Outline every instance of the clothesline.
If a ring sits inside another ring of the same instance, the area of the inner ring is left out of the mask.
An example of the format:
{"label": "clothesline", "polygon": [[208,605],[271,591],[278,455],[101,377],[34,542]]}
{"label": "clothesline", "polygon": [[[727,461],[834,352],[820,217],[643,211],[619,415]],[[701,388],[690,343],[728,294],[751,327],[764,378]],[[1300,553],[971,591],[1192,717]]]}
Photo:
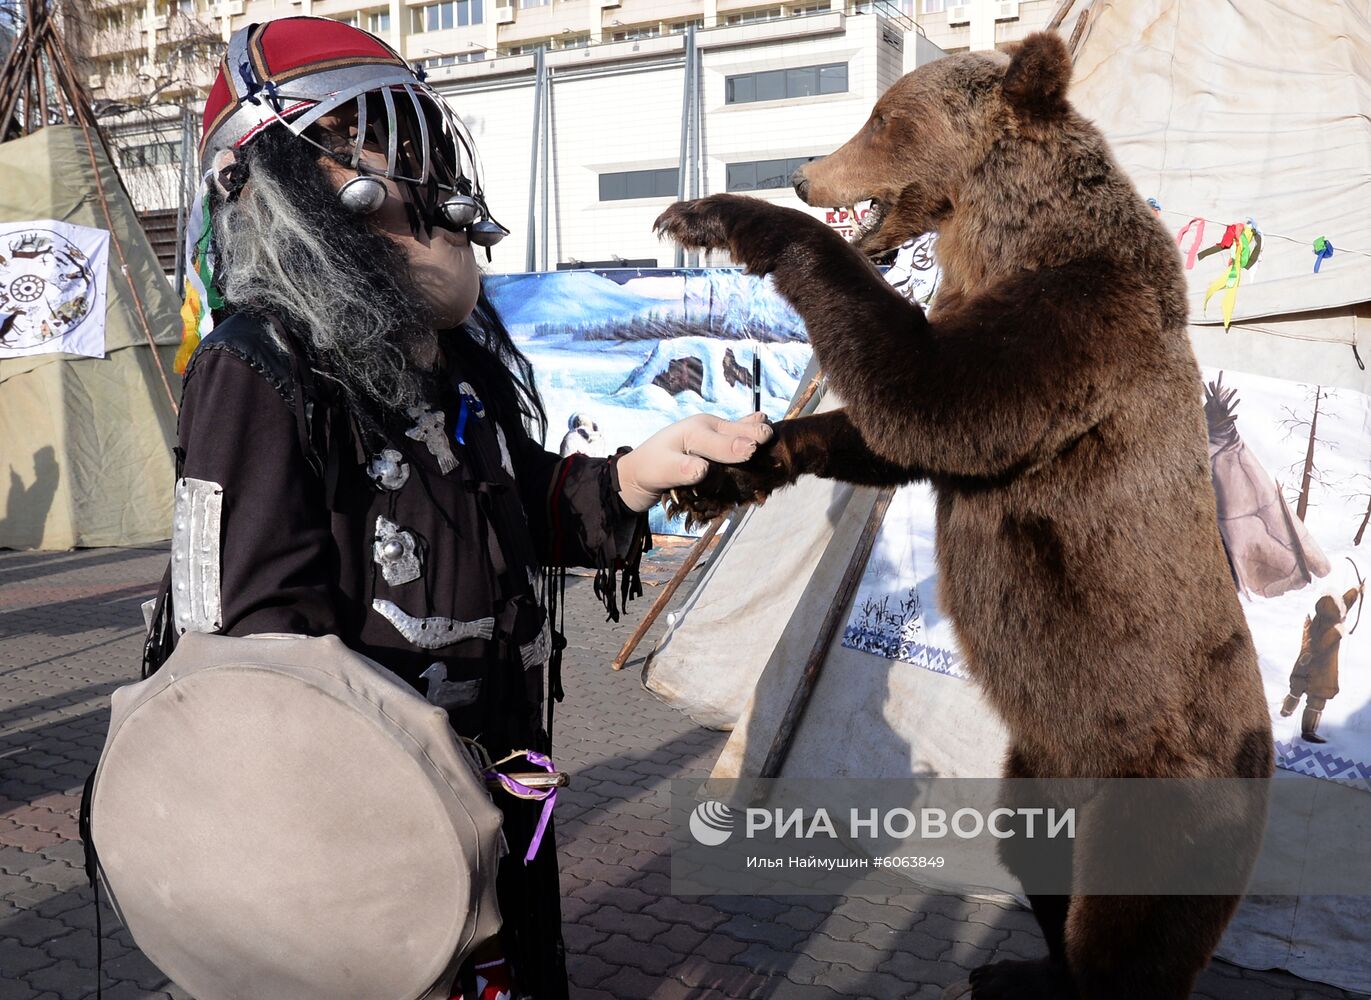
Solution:
{"label": "clothesline", "polygon": [[[1202,215],[1176,211],[1162,207],[1158,210],[1162,214],[1186,220],[1201,219],[1205,224],[1225,228],[1231,223],[1212,219]],[[1312,251],[1314,239],[1304,240],[1257,227],[1263,241],[1271,239],[1280,240],[1302,246]],[[1371,251],[1345,247],[1332,239],[1335,253],[1340,254],[1346,253],[1371,258]],[[1318,234],[1323,237],[1328,234]]]}

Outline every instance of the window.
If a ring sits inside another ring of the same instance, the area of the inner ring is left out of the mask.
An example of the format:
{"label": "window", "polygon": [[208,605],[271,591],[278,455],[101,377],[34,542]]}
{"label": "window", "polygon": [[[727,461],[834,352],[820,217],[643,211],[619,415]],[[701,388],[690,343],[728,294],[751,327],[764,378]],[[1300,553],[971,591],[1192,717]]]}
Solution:
{"label": "window", "polygon": [[790,16],[803,16],[820,13],[825,13],[830,11],[830,5],[825,3],[806,6],[794,7],[790,8]]}
{"label": "window", "polygon": [[356,28],[360,27],[359,23],[360,15],[357,11],[350,14],[334,18],[337,22]]}
{"label": "window", "polygon": [[599,174],[600,201],[663,197],[675,197],[678,190],[679,172],[678,168],[643,170]]}
{"label": "window", "polygon": [[564,49],[579,48],[587,47],[590,42],[590,37],[589,33],[584,33],[580,34],[568,34],[559,36],[557,40],[558,44],[558,48]]}
{"label": "window", "polygon": [[[412,8],[411,29],[416,33],[469,26],[483,23],[484,0],[445,0],[445,2],[430,4],[422,7]],[[388,12],[385,16],[388,28]]]}
{"label": "window", "polygon": [[381,35],[389,32],[390,28],[390,14],[388,10],[368,12],[367,19],[367,30],[374,35]]}
{"label": "window", "polygon": [[703,18],[697,18],[673,23],[668,26],[670,34],[678,34],[685,33],[689,27],[694,26],[697,30],[703,28],[704,24]]}
{"label": "window", "polygon": [[527,9],[548,6],[549,0],[518,0],[518,7],[521,9]]}
{"label": "window", "polygon": [[138,168],[174,164],[180,161],[180,143],[152,143],[129,147],[121,151],[120,158],[123,165],[127,168]]}
{"label": "window", "polygon": [[946,0],[922,0],[922,10],[924,14],[930,14],[944,12],[946,8]]}
{"label": "window", "polygon": [[791,158],[731,163],[726,165],[726,191],[739,192],[790,188],[790,176],[801,166],[812,161],[814,157]]}
{"label": "window", "polygon": [[845,93],[848,89],[848,64],[839,63],[751,73],[728,76],[725,82],[726,104],[734,104],[807,97],[822,94]]}
{"label": "window", "polygon": [[779,19],[783,16],[783,9],[779,7],[756,11],[751,11],[740,14],[728,16],[726,24],[731,25],[746,24]]}
{"label": "window", "polygon": [[660,33],[660,25],[651,25],[635,27],[612,33],[612,40],[617,42],[622,41],[630,41],[648,38],[657,37]]}

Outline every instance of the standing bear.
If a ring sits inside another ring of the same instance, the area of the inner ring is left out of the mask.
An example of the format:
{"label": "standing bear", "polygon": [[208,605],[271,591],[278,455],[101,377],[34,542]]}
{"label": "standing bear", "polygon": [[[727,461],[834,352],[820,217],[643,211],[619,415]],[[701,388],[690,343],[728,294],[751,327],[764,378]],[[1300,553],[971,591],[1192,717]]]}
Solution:
{"label": "standing bear", "polygon": [[[803,212],[725,194],[672,206],[657,220],[658,231],[689,247],[725,250],[752,273],[767,274],[804,320],[820,365],[847,408],[778,423],[772,445],[743,467],[715,467],[699,486],[676,492],[675,505],[700,520],[765,496],[807,473],[882,488],[927,479],[936,491],[941,598],[957,630],[969,669],[1009,731],[1008,778],[1251,779],[1259,794],[1237,807],[1224,795],[1204,792],[1166,835],[1131,843],[1163,876],[1184,863],[1190,895],[1067,895],[1011,849],[1004,861],[1024,884],[1049,949],[1042,961],[987,964],[948,994],[982,999],[1178,1000],[1189,995],[1237,906],[1265,816],[1265,783],[1273,769],[1271,727],[1255,653],[1217,529],[1199,371],[1188,339],[1186,286],[1176,245],[1114,160],[1105,138],[1066,101],[1071,59],[1057,36],[1038,33],[1009,52],[945,57],[903,77],[880,98],[863,128],[831,157],[803,166],[792,179],[799,197],[814,206],[873,205],[852,244]],[[933,230],[944,281],[927,315],[888,287],[869,259]],[[1071,892],[1129,838],[1117,811],[1084,816],[1066,864]],[[1226,888],[1201,888],[1188,878],[1210,873],[1193,851],[1230,839]]]}

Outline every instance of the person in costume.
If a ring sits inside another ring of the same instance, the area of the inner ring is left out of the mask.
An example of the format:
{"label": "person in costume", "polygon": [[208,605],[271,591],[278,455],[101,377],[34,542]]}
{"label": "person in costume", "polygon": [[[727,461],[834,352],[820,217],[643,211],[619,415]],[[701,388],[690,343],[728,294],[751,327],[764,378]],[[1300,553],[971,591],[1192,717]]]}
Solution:
{"label": "person in costume", "polygon": [[[486,205],[474,143],[461,122],[394,51],[366,33],[327,18],[293,17],[247,27],[233,36],[206,104],[200,154],[206,181],[203,229],[188,238],[194,294],[188,296],[187,329],[204,336],[186,365],[178,438],[177,519],[211,526],[173,566],[163,648],[183,632],[331,634],[390,669],[448,712],[453,728],[497,759],[522,750],[549,752],[550,706],[560,692],[554,612],[558,594],[545,567],[579,565],[597,569],[596,590],[612,617],[632,589],[631,553],[644,545],[645,513],[665,490],[699,480],[711,461],[743,462],[772,431],[761,419],[732,423],[702,415],[671,425],[640,446],[607,459],[544,451],[545,419],[530,369],[482,291],[473,246],[489,248],[505,234]],[[464,995],[567,997],[553,832],[537,803],[499,795],[509,849],[497,876],[504,928],[463,977]],[[221,526],[193,513],[217,504]]]}

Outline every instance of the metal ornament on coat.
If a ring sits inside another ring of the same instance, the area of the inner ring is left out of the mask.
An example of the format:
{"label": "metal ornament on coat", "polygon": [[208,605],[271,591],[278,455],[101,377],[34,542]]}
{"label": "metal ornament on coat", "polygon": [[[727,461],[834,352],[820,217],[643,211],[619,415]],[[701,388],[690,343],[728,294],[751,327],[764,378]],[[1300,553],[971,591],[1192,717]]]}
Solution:
{"label": "metal ornament on coat", "polygon": [[409,614],[389,600],[373,599],[372,608],[393,625],[400,634],[413,644],[423,649],[437,649],[463,640],[475,638],[490,639],[494,636],[494,617],[486,617],[471,622],[438,616],[420,618]]}
{"label": "metal ornament on coat", "polygon": [[392,587],[418,580],[422,573],[422,565],[414,535],[383,516],[377,516],[373,549],[373,560],[381,569],[385,582]]}
{"label": "metal ornament on coat", "polygon": [[389,492],[398,490],[404,486],[409,476],[409,467],[398,450],[386,447],[378,454],[372,456],[368,462],[367,473],[378,489]]}
{"label": "metal ornament on coat", "polygon": [[441,473],[445,475],[457,468],[458,463],[446,435],[444,414],[440,411],[434,411],[429,405],[408,407],[406,414],[416,421],[414,426],[405,432],[405,436],[413,440],[423,442],[430,453],[437,461]]}

